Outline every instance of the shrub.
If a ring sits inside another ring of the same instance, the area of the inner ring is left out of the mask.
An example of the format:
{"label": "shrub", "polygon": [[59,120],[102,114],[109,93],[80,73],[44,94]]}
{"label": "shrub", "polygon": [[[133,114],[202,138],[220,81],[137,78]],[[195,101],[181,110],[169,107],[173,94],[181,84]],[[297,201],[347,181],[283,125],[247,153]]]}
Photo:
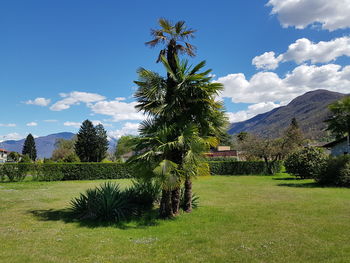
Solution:
{"label": "shrub", "polygon": [[231,157],[232,156],[228,157],[207,157],[207,160],[208,162],[217,161],[227,162],[232,161],[238,161],[236,157]]}
{"label": "shrub", "polygon": [[315,178],[318,183],[326,185],[330,185],[343,186],[349,187],[350,185],[350,156],[348,155],[343,155],[345,156],[334,157],[330,157],[327,162],[324,168]]}
{"label": "shrub", "polygon": [[[264,161],[234,161],[226,162],[219,161],[217,162],[208,162],[210,167],[210,170],[211,174],[216,175],[234,175],[255,174],[268,174],[268,170]],[[280,172],[282,168],[282,162],[277,162],[273,163],[273,167],[272,169],[276,174],[276,172]]]}
{"label": "shrub", "polygon": [[71,210],[78,218],[83,219],[89,219],[98,221],[109,222],[118,222],[122,220],[126,219],[132,214],[132,210],[128,206],[128,202],[123,191],[121,191],[119,185],[111,182],[106,182],[99,187],[95,189],[88,189],[84,194],[80,194],[79,198],[74,198],[71,202]]}
{"label": "shrub", "polygon": [[161,188],[160,184],[153,180],[149,181],[138,179],[140,180],[132,180],[132,186],[126,189],[125,192],[126,199],[128,200],[129,206],[133,208],[134,213],[139,215],[153,208],[154,203],[159,203],[161,194]]}
{"label": "shrub", "polygon": [[45,163],[45,165],[37,165],[36,168],[36,172],[35,179],[41,181],[59,181],[63,179],[64,177],[64,175],[61,169],[57,169],[57,165],[55,164],[49,163]]}
{"label": "shrub", "polygon": [[292,154],[286,159],[285,163],[285,167],[287,172],[292,174],[303,179],[308,178],[316,178],[320,173],[326,164],[327,156],[323,151],[324,150],[314,147],[308,147],[300,150]]}
{"label": "shrub", "polygon": [[4,180],[6,175],[10,181],[20,181],[24,179],[27,173],[28,169],[28,165],[21,163],[9,163],[1,165],[1,180]]}
{"label": "shrub", "polygon": [[153,208],[153,204],[159,201],[161,190],[160,185],[153,181],[133,181],[133,185],[125,190],[121,190],[118,184],[108,182],[94,189],[89,189],[84,193],[80,194],[79,198],[74,198],[71,202],[71,210],[79,219],[89,219],[97,221],[110,222],[119,222],[123,220],[127,220],[136,215],[140,215],[145,212]]}

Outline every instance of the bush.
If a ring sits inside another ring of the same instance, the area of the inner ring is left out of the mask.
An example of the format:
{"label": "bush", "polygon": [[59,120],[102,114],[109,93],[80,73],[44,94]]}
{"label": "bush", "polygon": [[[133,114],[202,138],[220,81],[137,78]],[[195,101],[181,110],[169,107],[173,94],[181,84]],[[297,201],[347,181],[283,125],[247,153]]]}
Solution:
{"label": "bush", "polygon": [[[261,161],[231,161],[229,162],[218,161],[214,162],[208,162],[210,167],[210,170],[211,174],[216,175],[234,175],[255,174],[268,174],[268,171],[265,162]],[[281,171],[282,167],[282,162],[278,161],[273,164],[273,171],[276,173]]]}
{"label": "bush", "polygon": [[343,155],[345,156],[334,157],[330,157],[327,162],[324,168],[315,178],[318,183],[326,185],[344,186],[349,187],[350,185],[350,155]]}
{"label": "bush", "polygon": [[133,185],[125,190],[121,190],[118,184],[110,182],[105,183],[94,189],[88,189],[87,191],[71,201],[71,211],[80,219],[88,219],[96,221],[109,222],[118,222],[132,218],[132,216],[139,215],[153,208],[153,204],[160,199],[160,186],[154,182],[150,181],[149,182],[143,181],[133,181]]}
{"label": "bush", "polygon": [[5,180],[5,175],[11,182],[14,181],[22,181],[25,177],[27,173],[29,167],[27,164],[19,163],[9,163],[5,164],[2,164],[0,170],[1,176],[0,176],[2,181]]}
{"label": "bush", "polygon": [[207,161],[209,162],[218,161],[227,162],[234,161],[238,161],[236,157],[207,157]]}
{"label": "bush", "polygon": [[320,173],[326,164],[327,156],[323,151],[324,150],[314,147],[309,147],[300,150],[292,154],[287,158],[285,162],[285,166],[287,173],[293,174],[294,176],[299,177],[303,179],[308,178],[316,178]]}
{"label": "bush", "polygon": [[88,189],[85,194],[80,194],[79,198],[74,198],[71,202],[71,210],[78,218],[83,219],[89,219],[97,221],[110,222],[118,222],[127,218],[131,215],[132,211],[129,209],[127,200],[124,193],[120,190],[119,185],[111,182],[106,182],[99,187],[94,189]]}
{"label": "bush", "polygon": [[64,175],[61,169],[57,169],[57,165],[52,163],[45,163],[45,165],[37,165],[35,170],[36,170],[34,178],[37,180],[42,181],[59,181],[63,179],[64,177]]}
{"label": "bush", "polygon": [[116,179],[131,178],[134,172],[133,167],[129,165],[117,163],[5,163],[0,168],[0,176],[1,180],[5,180],[6,176],[10,181],[21,180],[28,174],[32,175],[36,180],[43,181],[73,180],[84,180],[107,179]]}

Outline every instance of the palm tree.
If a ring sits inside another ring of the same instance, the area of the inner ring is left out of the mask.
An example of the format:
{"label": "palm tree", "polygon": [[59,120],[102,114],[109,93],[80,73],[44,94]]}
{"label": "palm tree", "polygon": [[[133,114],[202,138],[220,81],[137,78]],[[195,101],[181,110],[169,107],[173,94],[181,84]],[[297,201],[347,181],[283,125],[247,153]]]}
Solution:
{"label": "palm tree", "polygon": [[165,48],[161,50],[158,57],[157,62],[160,62],[162,56],[166,56],[167,59],[173,70],[176,68],[175,60],[175,56],[179,53],[183,53],[191,56],[195,56],[195,47],[186,41],[194,37],[195,30],[187,28],[184,21],[179,21],[174,24],[168,20],[164,18],[160,18],[158,22],[160,27],[159,29],[151,29],[151,34],[154,38],[154,39],[145,43],[145,44],[149,46],[154,47],[160,44],[165,45]]}
{"label": "palm tree", "polygon": [[[161,55],[161,61],[166,69],[168,78],[164,78],[158,74],[144,69],[139,70],[139,81],[134,81],[139,87],[135,95],[139,103],[136,108],[148,115],[149,120],[143,123],[141,130],[142,141],[139,145],[139,149],[148,149],[140,159],[154,158],[158,152],[159,162],[166,160],[177,165],[176,170],[171,170],[173,175],[177,176],[177,186],[183,178],[185,182],[185,195],[188,199],[185,203],[191,203],[192,177],[198,174],[200,165],[199,158],[205,148],[197,145],[214,145],[218,141],[214,139],[222,136],[225,132],[226,119],[222,111],[222,104],[214,99],[222,88],[221,84],[211,82],[210,70],[200,72],[206,63],[204,61],[193,67],[188,66],[188,61],[179,62],[178,58],[175,54],[175,64],[176,70],[174,71],[165,57]],[[172,210],[173,215],[178,212],[179,201],[176,194],[180,187],[173,187],[163,194],[170,195],[168,191],[173,191]],[[169,77],[175,85],[168,86]],[[168,100],[170,91],[172,100]],[[186,211],[191,212],[190,205]],[[168,202],[168,196],[163,202]],[[184,138],[192,138],[185,141]],[[162,215],[167,217],[172,215]]]}

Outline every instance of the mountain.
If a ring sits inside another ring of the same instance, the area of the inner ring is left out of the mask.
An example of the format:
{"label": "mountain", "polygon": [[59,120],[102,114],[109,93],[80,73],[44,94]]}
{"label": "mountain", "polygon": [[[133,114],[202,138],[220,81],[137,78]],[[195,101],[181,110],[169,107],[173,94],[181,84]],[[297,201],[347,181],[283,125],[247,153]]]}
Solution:
{"label": "mountain", "polygon": [[[75,135],[74,133],[66,132],[62,132],[60,133],[52,134],[45,136],[35,138],[36,147],[37,151],[37,155],[39,159],[52,157],[51,156],[53,151],[55,147],[55,143],[57,139],[70,139]],[[11,140],[5,141],[1,143],[1,148],[5,148],[7,150],[11,151],[15,151],[21,153],[25,139],[21,139],[23,140]]]}
{"label": "mountain", "polygon": [[340,99],[346,95],[344,94],[323,90],[316,90],[314,91],[308,92],[292,100],[288,105],[276,108],[268,112],[261,114],[242,122],[232,123],[228,133],[232,134],[236,134],[240,132],[247,132],[262,136],[270,137],[272,138],[279,137],[282,133],[289,125],[293,117],[295,117],[301,129],[306,137],[312,139],[320,139],[326,135],[326,125],[324,122],[328,117],[330,113],[327,107],[330,103]]}

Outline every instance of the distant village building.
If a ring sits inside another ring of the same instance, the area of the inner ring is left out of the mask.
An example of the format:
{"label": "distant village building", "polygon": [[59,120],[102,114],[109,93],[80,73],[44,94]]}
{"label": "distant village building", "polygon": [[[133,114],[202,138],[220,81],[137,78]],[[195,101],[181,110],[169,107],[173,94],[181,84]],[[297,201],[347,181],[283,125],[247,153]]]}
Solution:
{"label": "distant village building", "polygon": [[219,146],[215,149],[213,149],[209,152],[204,154],[209,158],[218,157],[233,157],[237,158],[238,161],[239,159],[239,152],[236,150],[231,150],[231,147],[229,146]]}
{"label": "distant village building", "polygon": [[8,158],[9,151],[0,148],[0,163],[5,163],[7,160],[7,156]]}
{"label": "distant village building", "polygon": [[337,156],[347,154],[349,154],[349,145],[348,138],[346,137],[343,138],[329,143],[328,143],[322,146],[331,152],[329,153],[333,156]]}

